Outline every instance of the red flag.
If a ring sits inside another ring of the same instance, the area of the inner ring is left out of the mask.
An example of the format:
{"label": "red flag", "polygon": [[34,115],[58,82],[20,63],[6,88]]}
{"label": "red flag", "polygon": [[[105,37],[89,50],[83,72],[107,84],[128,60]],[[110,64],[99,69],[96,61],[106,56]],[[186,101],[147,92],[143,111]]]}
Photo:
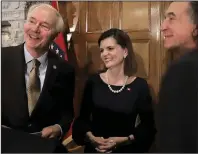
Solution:
{"label": "red flag", "polygon": [[[51,46],[51,49],[55,51],[58,55],[68,61],[67,50],[66,42],[64,36],[65,35],[61,32],[56,38]],[[53,7],[59,11],[58,4],[58,2],[56,1],[52,1],[51,4]]]}

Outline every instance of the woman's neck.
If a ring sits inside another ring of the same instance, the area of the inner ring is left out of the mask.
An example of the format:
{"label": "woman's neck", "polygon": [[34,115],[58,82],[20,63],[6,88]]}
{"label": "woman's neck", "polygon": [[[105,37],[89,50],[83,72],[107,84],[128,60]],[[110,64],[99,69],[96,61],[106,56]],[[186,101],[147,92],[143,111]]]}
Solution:
{"label": "woman's neck", "polygon": [[118,68],[112,68],[108,69],[106,73],[107,73],[108,80],[110,83],[108,84],[119,84],[117,85],[122,84],[123,84],[124,80],[125,82],[126,76],[124,75],[124,71],[122,67]]}

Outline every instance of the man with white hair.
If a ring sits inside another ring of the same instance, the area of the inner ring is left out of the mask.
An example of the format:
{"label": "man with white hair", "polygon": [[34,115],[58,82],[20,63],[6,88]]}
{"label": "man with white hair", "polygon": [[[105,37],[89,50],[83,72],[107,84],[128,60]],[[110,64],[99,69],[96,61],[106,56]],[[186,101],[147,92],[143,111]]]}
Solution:
{"label": "man with white hair", "polygon": [[74,115],[73,106],[74,87],[75,81],[75,75],[73,67],[68,64],[65,60],[61,59],[52,51],[50,51],[49,46],[60,32],[64,32],[64,23],[62,18],[58,11],[48,4],[42,3],[40,4],[36,4],[30,7],[27,16],[27,21],[24,25],[24,37],[25,41],[21,46],[2,48],[1,56],[2,56],[2,107],[2,125],[16,129],[32,133],[33,132],[41,132],[43,138],[62,138],[65,133],[69,130]]}

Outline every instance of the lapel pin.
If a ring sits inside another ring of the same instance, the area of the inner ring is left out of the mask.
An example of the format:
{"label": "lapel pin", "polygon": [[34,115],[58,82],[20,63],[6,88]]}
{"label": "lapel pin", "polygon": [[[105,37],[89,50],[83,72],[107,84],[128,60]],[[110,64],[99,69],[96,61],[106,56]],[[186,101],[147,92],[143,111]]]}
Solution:
{"label": "lapel pin", "polygon": [[56,65],[53,65],[53,69],[56,69],[57,68]]}
{"label": "lapel pin", "polygon": [[131,91],[131,89],[129,88],[126,89],[129,91]]}

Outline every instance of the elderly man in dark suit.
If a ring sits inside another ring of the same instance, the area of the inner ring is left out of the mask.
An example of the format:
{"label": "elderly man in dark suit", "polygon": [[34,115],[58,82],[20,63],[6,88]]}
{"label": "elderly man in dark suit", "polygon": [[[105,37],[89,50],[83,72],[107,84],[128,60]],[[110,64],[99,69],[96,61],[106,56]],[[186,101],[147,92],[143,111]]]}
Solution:
{"label": "elderly man in dark suit", "polygon": [[163,21],[161,29],[164,36],[164,46],[168,49],[173,49],[177,48],[181,51],[185,51],[185,55],[184,55],[178,60],[173,63],[168,69],[162,80],[159,96],[158,112],[157,116],[158,120],[158,148],[159,152],[189,152],[187,153],[194,152],[192,153],[198,152],[198,51],[197,47],[198,33],[198,2],[172,2],[169,7],[165,14],[165,20]]}
{"label": "elderly man in dark suit", "polygon": [[2,94],[1,107],[2,125],[27,132],[37,132],[41,131],[42,137],[49,138],[61,138],[69,129],[74,116],[73,105],[75,75],[73,67],[71,66],[65,61],[57,56],[56,54],[49,50],[49,46],[59,33],[64,30],[64,23],[61,16],[50,4],[35,4],[30,8],[27,16],[27,20],[24,26],[24,33],[25,43],[15,47],[2,48],[1,56],[2,62],[2,77],[1,75],[2,83],[2,88],[1,86]]}

